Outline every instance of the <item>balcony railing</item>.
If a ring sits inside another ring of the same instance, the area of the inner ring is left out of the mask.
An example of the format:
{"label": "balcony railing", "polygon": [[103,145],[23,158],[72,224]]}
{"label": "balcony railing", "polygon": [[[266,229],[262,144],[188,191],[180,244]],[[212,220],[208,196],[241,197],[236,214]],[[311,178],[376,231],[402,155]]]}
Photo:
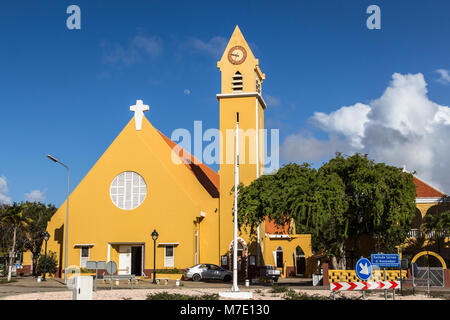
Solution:
{"label": "balcony railing", "polygon": [[417,238],[422,238],[422,231],[421,233],[420,229],[411,229],[408,233],[408,238],[416,239]]}
{"label": "balcony railing", "polygon": [[450,236],[446,231],[435,231],[423,232],[419,229],[411,229],[408,233],[408,238],[414,238],[412,239],[423,238],[431,239],[438,238],[445,238]]}

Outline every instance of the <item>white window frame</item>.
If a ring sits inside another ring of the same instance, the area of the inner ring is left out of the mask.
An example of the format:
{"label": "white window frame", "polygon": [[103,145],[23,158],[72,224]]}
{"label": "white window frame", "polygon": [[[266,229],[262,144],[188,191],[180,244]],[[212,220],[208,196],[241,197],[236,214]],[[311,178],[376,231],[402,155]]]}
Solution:
{"label": "white window frame", "polygon": [[[174,264],[175,256],[175,246],[173,245],[166,245],[164,248],[164,267],[174,267],[175,263]],[[167,250],[170,246],[172,249],[172,255],[171,257],[167,256]],[[170,261],[171,258],[171,263]]]}
{"label": "white window frame", "polygon": [[[92,247],[88,246],[80,246],[80,268],[86,268],[86,264],[88,260],[89,262],[90,254],[90,248]],[[82,256],[83,250],[85,248],[87,248],[88,252],[87,260],[85,261],[84,266],[82,265],[84,257],[85,258],[87,258]]]}

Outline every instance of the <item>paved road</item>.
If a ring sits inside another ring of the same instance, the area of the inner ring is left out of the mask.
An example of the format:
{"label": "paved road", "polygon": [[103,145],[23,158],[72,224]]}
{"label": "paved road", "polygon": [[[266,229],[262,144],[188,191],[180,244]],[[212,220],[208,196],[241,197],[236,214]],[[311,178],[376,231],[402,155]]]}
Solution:
{"label": "paved road", "polygon": [[[16,278],[16,282],[0,284],[0,298],[7,296],[28,293],[33,293],[53,291],[69,291],[69,289],[64,283],[63,279],[49,279],[45,282],[38,283],[34,277],[23,277]],[[329,287],[317,286],[312,286],[311,279],[288,278],[290,279],[279,279],[278,286],[287,286],[294,289],[313,290],[329,290]],[[203,282],[181,281],[182,286],[186,288],[230,288],[231,283],[215,282]],[[167,285],[161,284],[157,285],[153,284],[151,279],[145,279],[134,285],[134,289],[147,289],[176,288],[175,281],[171,280]],[[450,298],[450,288],[432,288],[432,291],[440,294],[448,299]],[[110,286],[109,282],[104,282],[99,280],[97,284],[98,290],[109,290]],[[114,290],[123,289],[130,289],[130,284],[125,281],[121,281],[118,287],[114,285]],[[272,286],[269,284],[264,285],[252,285],[251,287],[256,289]],[[425,292],[427,288],[417,288],[416,292]],[[240,287],[244,288],[245,284],[240,284]]]}
{"label": "paved road", "polygon": [[38,283],[35,278],[29,277],[24,277],[22,278],[17,278],[18,282],[4,283],[0,284],[0,297],[19,294],[52,291],[68,291],[69,289],[59,280],[52,279],[48,279],[48,281]]}
{"label": "paved road", "polygon": [[[0,298],[5,296],[28,293],[32,293],[52,291],[69,291],[69,289],[64,283],[63,279],[49,279],[45,282],[37,282],[35,278],[31,277],[17,277],[15,282],[0,284]],[[215,282],[203,282],[181,281],[182,286],[186,288],[229,288],[232,283]],[[170,280],[167,285],[163,284],[156,285],[152,283],[152,279],[145,279],[132,286],[136,289],[151,289],[172,288],[176,288],[175,280]],[[294,288],[300,288],[307,289],[311,283],[311,279],[280,279],[277,285],[284,286],[288,286]],[[99,280],[97,283],[97,287],[99,290],[110,289],[110,283]],[[125,281],[121,281],[119,286],[114,285],[113,289],[130,289],[130,284]],[[263,285],[252,285],[252,288],[261,288],[271,286],[271,284],[267,284]],[[310,287],[316,289],[323,289],[320,287],[314,287]],[[244,287],[244,282],[239,286]],[[323,288],[325,290],[328,288]]]}

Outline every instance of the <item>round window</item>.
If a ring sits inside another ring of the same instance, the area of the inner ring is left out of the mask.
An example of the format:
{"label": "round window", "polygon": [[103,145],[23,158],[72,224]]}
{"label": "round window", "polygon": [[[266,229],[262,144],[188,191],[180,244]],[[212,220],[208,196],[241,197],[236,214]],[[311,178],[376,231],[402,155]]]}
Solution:
{"label": "round window", "polygon": [[147,186],[144,180],[140,175],[135,172],[130,171],[126,171],[121,173],[115,177],[111,184],[110,191],[110,196],[113,203],[119,208],[125,210],[131,210],[136,208],[141,205],[145,198],[147,193]]}

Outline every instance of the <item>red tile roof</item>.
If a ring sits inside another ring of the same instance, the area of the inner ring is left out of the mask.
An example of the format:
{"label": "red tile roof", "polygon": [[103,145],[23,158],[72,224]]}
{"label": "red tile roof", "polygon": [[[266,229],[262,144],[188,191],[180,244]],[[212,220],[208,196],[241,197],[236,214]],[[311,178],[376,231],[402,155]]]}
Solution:
{"label": "red tile roof", "polygon": [[[179,156],[181,156],[184,163],[189,170],[195,175],[198,180],[213,198],[218,198],[219,196],[220,184],[219,175],[213,170],[206,165],[202,163],[193,156],[187,151],[180,147]],[[168,145],[172,149],[178,145],[162,133],[158,130],[157,131]]]}
{"label": "red tile roof", "polygon": [[446,195],[432,187],[423,181],[418,178],[414,176],[413,179],[416,186],[416,190],[417,198],[424,198],[439,197],[443,197]]}

